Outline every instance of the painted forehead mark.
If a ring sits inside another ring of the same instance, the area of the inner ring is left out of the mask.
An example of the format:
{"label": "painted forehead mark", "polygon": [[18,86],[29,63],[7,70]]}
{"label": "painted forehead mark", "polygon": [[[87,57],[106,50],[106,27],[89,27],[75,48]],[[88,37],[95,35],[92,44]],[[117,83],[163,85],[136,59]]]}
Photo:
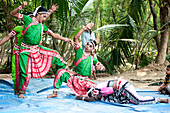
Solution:
{"label": "painted forehead mark", "polygon": [[88,44],[93,45],[91,42],[88,42]]}

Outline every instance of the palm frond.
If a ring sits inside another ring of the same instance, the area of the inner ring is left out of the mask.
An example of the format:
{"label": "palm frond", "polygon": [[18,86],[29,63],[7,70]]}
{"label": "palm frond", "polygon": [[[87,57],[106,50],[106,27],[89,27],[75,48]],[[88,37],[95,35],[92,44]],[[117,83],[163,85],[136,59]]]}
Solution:
{"label": "palm frond", "polygon": [[92,32],[102,31],[106,31],[104,30],[108,31],[114,29],[116,27],[126,27],[130,25],[124,24],[109,24],[111,25],[106,25],[99,28]]}

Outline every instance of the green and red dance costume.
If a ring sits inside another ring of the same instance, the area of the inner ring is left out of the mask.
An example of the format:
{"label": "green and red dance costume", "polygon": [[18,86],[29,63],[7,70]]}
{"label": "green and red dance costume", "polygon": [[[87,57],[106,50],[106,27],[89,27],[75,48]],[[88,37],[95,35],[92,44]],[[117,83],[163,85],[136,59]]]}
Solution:
{"label": "green and red dance costume", "polygon": [[19,62],[19,51],[21,43],[23,39],[22,36],[23,26],[16,26],[11,32],[10,34],[14,37],[15,36],[16,36],[15,39],[15,44],[13,48],[12,61],[12,79],[14,83],[13,88],[14,86],[14,91],[17,92],[19,91],[20,75],[20,71]]}
{"label": "green and red dance costume", "polygon": [[59,89],[62,84],[62,82],[66,82],[68,87],[72,90],[75,95],[86,95],[88,89],[96,87],[97,84],[91,81],[88,77],[92,74],[93,70],[93,65],[98,65],[101,63],[99,62],[98,62],[96,58],[90,55],[88,55],[84,57],[83,54],[83,50],[78,46],[74,48],[75,50],[75,67],[74,71],[78,73],[79,74],[75,76],[71,74],[71,73],[64,69],[62,69],[58,70],[57,74],[54,81],[54,88]]}
{"label": "green and red dance costume", "polygon": [[23,41],[21,44],[19,57],[20,71],[21,75],[19,89],[21,94],[24,94],[26,90],[29,83],[31,77],[35,78],[39,78],[44,76],[48,73],[50,69],[52,64],[58,65],[59,67],[64,68],[65,68],[66,64],[63,60],[62,58],[57,51],[38,45],[41,44],[43,32],[48,34],[48,33],[52,32],[43,24],[37,22],[36,18],[31,18],[20,13],[18,18],[22,20],[24,23],[24,30]]}

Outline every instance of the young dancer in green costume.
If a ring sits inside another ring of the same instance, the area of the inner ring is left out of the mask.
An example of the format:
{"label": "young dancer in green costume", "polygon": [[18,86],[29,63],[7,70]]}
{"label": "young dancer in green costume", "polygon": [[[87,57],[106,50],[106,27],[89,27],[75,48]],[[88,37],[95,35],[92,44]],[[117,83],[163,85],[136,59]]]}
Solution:
{"label": "young dancer in green costume", "polygon": [[105,67],[99,62],[98,62],[96,58],[91,55],[92,51],[94,50],[96,45],[96,41],[95,40],[91,40],[86,44],[84,52],[81,48],[80,48],[78,39],[83,32],[87,29],[91,29],[94,24],[93,23],[89,23],[84,27],[75,35],[74,40],[75,58],[75,67],[74,72],[68,70],[62,69],[58,70],[57,74],[54,81],[54,89],[53,94],[52,94],[47,98],[57,97],[58,91],[60,87],[62,84],[62,82],[66,82],[68,87],[72,90],[75,95],[86,95],[88,89],[91,87],[93,88],[96,87],[96,83],[95,83],[90,80],[89,81],[89,77],[93,72],[93,65],[95,65],[97,71],[98,70],[105,70]]}
{"label": "young dancer in green costume", "polygon": [[19,98],[25,98],[24,94],[29,83],[31,77],[37,78],[42,77],[46,75],[50,69],[52,64],[54,64],[60,66],[61,68],[65,68],[66,64],[63,59],[59,54],[57,51],[44,47],[40,45],[42,42],[42,38],[43,32],[53,37],[54,38],[65,41],[71,43],[72,43],[72,40],[68,38],[65,38],[59,35],[54,33],[43,24],[41,24],[45,21],[49,14],[46,8],[40,6],[35,9],[34,14],[35,18],[31,18],[25,15],[18,13],[16,13],[27,5],[27,2],[23,2],[22,6],[20,6],[12,11],[11,12],[10,14],[15,17],[23,21],[24,23],[24,31],[23,40],[21,44],[19,56],[20,73],[21,75],[19,89]]}
{"label": "young dancer in green costume", "polygon": [[[23,39],[22,36],[23,26],[16,26],[9,34],[9,35],[5,37],[0,41],[0,45],[1,45],[8,41],[10,38],[15,37],[15,44],[13,48],[12,61],[12,79],[14,83],[13,85],[15,94],[18,94],[19,90],[20,75],[19,64],[19,50],[21,43]],[[33,17],[33,13],[32,12],[28,12],[26,15],[32,18]]]}
{"label": "young dancer in green costume", "polygon": [[[24,26],[16,26],[10,33],[9,35],[5,37],[0,41],[0,45],[1,45],[8,41],[10,38],[15,37],[15,44],[13,48],[12,61],[12,79],[14,83],[13,85],[14,89],[14,91],[15,93],[13,94],[17,95],[19,94],[19,90],[20,76],[19,58],[19,52],[21,44],[23,40],[23,37],[22,36],[24,31],[23,30]],[[46,19],[55,11],[56,11],[58,7],[56,3],[54,6],[54,3],[49,11],[49,14],[47,18]],[[27,12],[29,13],[24,14],[32,18],[34,17],[33,13],[31,12]]]}

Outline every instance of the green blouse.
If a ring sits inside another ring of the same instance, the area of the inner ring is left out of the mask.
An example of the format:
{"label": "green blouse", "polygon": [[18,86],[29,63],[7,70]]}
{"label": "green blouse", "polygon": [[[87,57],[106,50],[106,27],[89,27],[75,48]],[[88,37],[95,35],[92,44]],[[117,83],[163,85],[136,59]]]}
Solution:
{"label": "green blouse", "polygon": [[76,52],[75,57],[75,63],[76,67],[75,67],[74,71],[83,76],[90,76],[91,75],[91,71],[93,71],[93,69],[91,65],[91,64],[95,65],[98,61],[95,57],[92,56],[93,60],[93,63],[91,60],[91,56],[90,54],[87,58],[83,59],[80,63],[77,64],[79,65],[76,65],[77,61],[82,58],[83,54],[83,50],[79,47],[78,49],[75,49],[75,54]]}
{"label": "green blouse", "polygon": [[[39,44],[41,40],[41,30],[42,28],[40,23],[37,23],[37,25],[31,25],[23,36],[23,43],[24,43],[31,46],[35,45],[39,45]],[[22,19],[24,23],[24,31],[30,23],[33,23],[32,17],[31,19],[29,16],[23,15],[23,18]],[[43,32],[46,32],[48,29],[43,23]]]}
{"label": "green blouse", "polygon": [[23,28],[22,26],[17,26],[13,29],[16,33],[16,40],[15,38],[16,42],[16,45],[19,46],[21,45],[21,43],[23,40],[22,34]]}

